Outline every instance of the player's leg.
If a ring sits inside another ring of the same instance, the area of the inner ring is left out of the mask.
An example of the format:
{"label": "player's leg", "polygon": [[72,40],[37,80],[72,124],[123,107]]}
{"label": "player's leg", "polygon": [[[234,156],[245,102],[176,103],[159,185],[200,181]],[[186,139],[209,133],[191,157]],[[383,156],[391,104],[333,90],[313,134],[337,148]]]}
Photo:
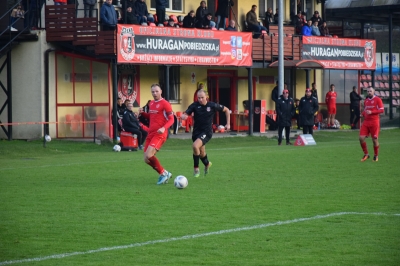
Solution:
{"label": "player's leg", "polygon": [[145,147],[144,152],[144,161],[154,169],[160,175],[157,183],[158,185],[167,183],[170,178],[171,178],[172,174],[163,168],[163,167],[160,163],[157,157],[155,156],[157,152],[162,146],[166,139],[166,134],[162,134],[154,133],[152,135],[147,138]]}
{"label": "player's leg", "polygon": [[375,125],[370,127],[372,128],[370,128],[373,144],[374,150],[374,154],[373,161],[376,162],[378,161],[379,147],[379,142],[378,140],[380,128],[379,124]]}
{"label": "player's leg", "polygon": [[369,135],[369,131],[368,127],[364,124],[363,124],[360,129],[359,139],[360,145],[364,153],[364,155],[362,159],[361,158],[361,162],[363,162],[368,159],[370,158],[368,151],[367,145],[365,141],[365,138]]}
{"label": "player's leg", "polygon": [[201,139],[200,138],[196,138],[193,143],[192,147],[193,151],[193,155],[194,171],[194,177],[199,177],[200,175],[199,165],[201,150],[202,145],[203,147],[203,143]]}

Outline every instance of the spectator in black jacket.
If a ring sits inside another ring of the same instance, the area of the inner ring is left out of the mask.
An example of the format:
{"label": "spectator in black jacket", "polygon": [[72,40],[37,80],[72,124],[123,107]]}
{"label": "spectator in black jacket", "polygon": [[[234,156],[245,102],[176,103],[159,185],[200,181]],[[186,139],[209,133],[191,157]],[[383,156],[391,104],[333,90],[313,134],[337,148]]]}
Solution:
{"label": "spectator in black jacket", "polygon": [[281,145],[282,139],[282,133],[284,128],[285,130],[286,145],[292,145],[289,138],[290,135],[291,121],[295,113],[295,108],[293,99],[289,96],[289,92],[286,88],[282,94],[279,98],[276,103],[278,118],[278,145]]}
{"label": "spectator in black jacket", "polygon": [[316,98],[312,96],[311,88],[307,88],[306,91],[306,95],[300,99],[299,109],[300,123],[300,124],[303,128],[303,134],[313,134],[314,119],[314,115],[318,110],[318,102]]}
{"label": "spectator in black jacket", "polygon": [[266,12],[265,14],[264,23],[264,24],[267,29],[267,30],[269,34],[269,25],[274,24],[274,15],[271,7],[269,7]]}
{"label": "spectator in black jacket", "polygon": [[166,18],[166,7],[168,3],[168,0],[155,0],[156,6],[156,13],[158,21],[158,24],[164,24],[164,22]]}
{"label": "spectator in black jacket", "polygon": [[197,22],[196,24],[196,28],[205,29],[211,29],[212,27],[211,21],[212,17],[211,13],[208,13],[202,20]]}
{"label": "spectator in black jacket", "polygon": [[355,129],[357,128],[357,124],[360,118],[360,102],[362,99],[362,98],[357,92],[357,90],[356,86],[353,86],[353,90],[350,94],[350,110],[351,114],[350,119],[351,129]]}
{"label": "spectator in black jacket", "polygon": [[221,29],[219,28],[225,29],[226,25],[226,18],[228,18],[230,13],[231,7],[232,6],[234,6],[234,2],[231,0],[218,0],[218,6],[215,15],[217,18],[217,26],[216,24],[217,29]]}
{"label": "spectator in black jacket", "polygon": [[136,0],[134,7],[134,10],[137,18],[138,24],[140,24],[150,22],[154,22],[154,20],[153,16],[149,14],[148,10],[147,5],[144,1],[145,0]]}
{"label": "spectator in black jacket", "polygon": [[313,17],[311,17],[312,24],[315,24],[313,23],[318,22],[318,26],[317,24],[318,27],[322,26],[323,22],[323,20],[320,16],[318,11],[315,11]]}
{"label": "spectator in black jacket", "polygon": [[[203,19],[209,12],[205,1],[201,1],[199,6],[196,11],[196,23],[200,23]],[[215,25],[216,25],[214,21],[211,21],[211,28],[215,27]]]}
{"label": "spectator in black jacket", "polygon": [[183,22],[183,28],[195,28],[195,13],[192,9],[188,14],[188,15],[184,17]]}
{"label": "spectator in black jacket", "polygon": [[133,0],[124,0],[122,3],[122,15],[124,22],[124,23],[131,24],[139,24],[138,19],[137,21],[137,14],[135,8],[135,1]]}
{"label": "spectator in black jacket", "polygon": [[137,135],[139,149],[142,150],[143,148],[143,144],[147,136],[147,131],[143,130],[135,113],[132,111],[133,105],[132,103],[127,103],[127,108],[123,116],[123,126],[122,126],[125,131]]}

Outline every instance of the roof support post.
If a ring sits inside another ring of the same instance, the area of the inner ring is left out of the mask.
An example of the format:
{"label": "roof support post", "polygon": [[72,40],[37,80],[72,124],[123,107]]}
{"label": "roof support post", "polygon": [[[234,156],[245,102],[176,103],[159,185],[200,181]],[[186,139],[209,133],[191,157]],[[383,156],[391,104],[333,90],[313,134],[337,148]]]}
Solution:
{"label": "roof support post", "polygon": [[252,69],[250,66],[248,69],[247,67],[248,73],[248,96],[249,108],[248,106],[249,112],[248,118],[249,120],[248,122],[249,126],[249,130],[248,134],[251,136],[253,136],[253,111],[254,107],[253,100],[253,82],[252,73]]}

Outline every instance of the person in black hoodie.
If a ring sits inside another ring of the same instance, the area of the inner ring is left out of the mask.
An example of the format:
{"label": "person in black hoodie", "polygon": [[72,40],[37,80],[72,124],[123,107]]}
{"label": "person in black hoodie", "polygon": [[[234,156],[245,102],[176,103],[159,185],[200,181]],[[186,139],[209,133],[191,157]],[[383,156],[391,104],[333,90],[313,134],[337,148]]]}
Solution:
{"label": "person in black hoodie", "polygon": [[183,22],[183,28],[195,28],[195,19],[196,21],[195,14],[195,13],[192,9],[188,14],[188,15],[184,17]]}
{"label": "person in black hoodie", "polygon": [[360,102],[362,99],[362,98],[357,92],[357,90],[356,86],[353,86],[353,90],[350,94],[350,110],[351,114],[350,119],[351,129],[355,129],[357,128],[357,124],[360,118]]}
{"label": "person in black hoodie", "polygon": [[122,3],[122,15],[124,19],[124,23],[131,24],[139,24],[137,19],[135,7],[135,1],[133,0],[124,0]]}
{"label": "person in black hoodie", "polygon": [[303,134],[313,134],[314,119],[314,115],[318,110],[318,102],[316,98],[312,96],[311,88],[307,88],[306,91],[306,95],[300,99],[299,109],[300,123],[303,128]]}
{"label": "person in black hoodie", "polygon": [[123,124],[123,129],[127,132],[129,132],[137,135],[139,150],[143,150],[143,144],[148,134],[141,126],[137,117],[133,111],[132,112],[133,105],[132,103],[128,103],[122,120]]}
{"label": "person in black hoodie", "polygon": [[285,129],[286,145],[292,145],[289,138],[290,134],[291,120],[293,116],[295,113],[295,108],[293,99],[289,96],[289,92],[286,88],[282,94],[279,98],[276,103],[278,118],[278,145],[281,145],[282,139],[282,135],[283,129]]}

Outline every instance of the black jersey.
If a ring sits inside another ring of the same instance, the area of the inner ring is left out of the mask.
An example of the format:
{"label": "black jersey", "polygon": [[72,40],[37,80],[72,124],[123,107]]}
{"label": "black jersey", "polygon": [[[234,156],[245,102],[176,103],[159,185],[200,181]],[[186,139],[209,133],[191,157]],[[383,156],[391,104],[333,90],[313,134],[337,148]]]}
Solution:
{"label": "black jersey", "polygon": [[194,125],[193,134],[202,132],[207,133],[211,133],[213,132],[212,128],[212,124],[214,116],[217,111],[223,111],[223,110],[225,106],[212,102],[207,102],[207,104],[206,105],[202,105],[198,102],[193,102],[188,108],[185,112],[185,113],[189,115],[193,113],[194,115]]}

